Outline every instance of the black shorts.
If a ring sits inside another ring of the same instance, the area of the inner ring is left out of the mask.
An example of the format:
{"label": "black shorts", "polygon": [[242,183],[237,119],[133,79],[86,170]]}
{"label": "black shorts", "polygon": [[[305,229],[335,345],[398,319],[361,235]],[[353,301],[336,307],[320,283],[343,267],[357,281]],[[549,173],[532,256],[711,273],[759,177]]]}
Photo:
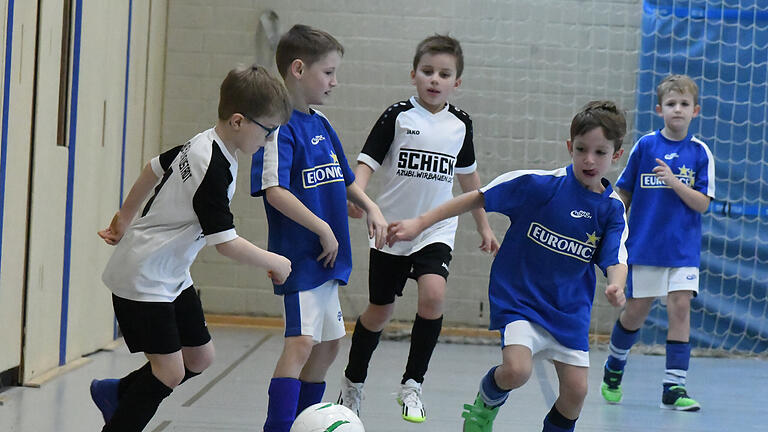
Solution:
{"label": "black shorts", "polygon": [[129,300],[113,295],[112,298],[115,314],[126,344],[131,352],[144,352],[148,354],[170,354],[178,351],[183,347],[195,347],[204,345],[211,340],[207,327],[200,300],[193,286],[186,289],[172,302],[146,302]]}
{"label": "black shorts", "polygon": [[385,305],[393,303],[396,296],[401,296],[408,278],[416,279],[425,274],[437,274],[447,279],[449,273],[448,269],[451,259],[451,248],[443,243],[433,243],[407,256],[402,256],[385,253],[373,248],[370,249],[369,270],[369,302],[376,305]]}

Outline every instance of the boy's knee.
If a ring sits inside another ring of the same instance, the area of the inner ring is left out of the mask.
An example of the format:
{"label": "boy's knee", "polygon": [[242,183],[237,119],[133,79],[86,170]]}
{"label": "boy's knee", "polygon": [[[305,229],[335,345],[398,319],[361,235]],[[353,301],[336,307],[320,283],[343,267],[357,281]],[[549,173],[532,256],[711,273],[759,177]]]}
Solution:
{"label": "boy's knee", "polygon": [[155,377],[166,386],[171,389],[173,389],[180,385],[184,379],[185,375],[185,371],[183,366],[181,367],[167,367],[156,369],[152,368],[152,372]]}
{"label": "boy's knee", "polygon": [[514,364],[506,364],[496,370],[497,380],[500,387],[507,389],[512,389],[520,387],[528,381],[532,372],[532,366],[530,365],[516,363]]}
{"label": "boy's knee", "polygon": [[561,390],[561,395],[565,398],[572,404],[576,406],[581,406],[586,398],[588,391],[588,384],[586,380],[582,381],[578,380],[570,382],[565,386]]}

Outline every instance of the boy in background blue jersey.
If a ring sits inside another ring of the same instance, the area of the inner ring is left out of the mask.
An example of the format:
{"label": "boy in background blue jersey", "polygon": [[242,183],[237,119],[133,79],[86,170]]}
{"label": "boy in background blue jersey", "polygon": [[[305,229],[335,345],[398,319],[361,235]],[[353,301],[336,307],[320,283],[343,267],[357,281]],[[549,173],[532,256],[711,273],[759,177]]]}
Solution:
{"label": "boy in background blue jersey", "polygon": [[587,104],[572,120],[567,148],[572,157],[572,165],[552,171],[535,170],[513,171],[498,177],[480,190],[465,193],[415,218],[393,223],[388,228],[387,244],[412,239],[424,229],[441,220],[478,208],[501,213],[509,217],[510,225],[491,268],[489,290],[489,302],[491,310],[490,329],[500,330],[502,345],[502,364],[491,368],[483,378],[474,404],[465,404],[463,414],[465,432],[490,432],[499,408],[506,400],[510,391],[525,384],[532,374],[532,356],[539,353],[553,362],[560,382],[560,394],[544,421],[543,432],[573,431],[586,395],[589,360],[588,332],[596,281],[595,264],[607,273],[608,283],[605,294],[612,306],[621,306],[625,301],[623,291],[627,274],[625,241],[627,234],[624,206],[604,176],[622,154],[621,145],[626,129],[625,117],[612,101],[594,101]]}
{"label": "boy in background blue jersey", "polygon": [[610,403],[619,403],[622,397],[621,381],[630,348],[634,343],[656,297],[667,297],[668,329],[666,351],[666,371],[663,381],[662,408],[683,411],[698,411],[701,404],[688,396],[685,388],[690,356],[690,301],[698,291],[701,237],[701,213],[705,212],[715,192],[713,157],[707,145],[687,132],[691,121],[699,114],[698,87],[688,76],[673,74],[662,81],[657,88],[658,104],[655,111],[664,118],[664,128],[643,136],[631,151],[627,165],[617,181],[617,191],[628,210],[632,204],[629,216],[630,235],[627,244],[630,269],[627,283],[629,300],[612,330],[609,356],[605,365],[601,394]]}
{"label": "boy in background blue jersey", "polygon": [[269,228],[268,250],[287,256],[292,262],[294,271],[283,284],[274,286],[275,294],[283,296],[285,325],[284,349],[276,366],[269,388],[269,402],[264,432],[288,432],[298,412],[322,399],[327,371],[337,355],[340,339],[346,334],[338,295],[338,287],[347,283],[351,270],[352,261],[347,215],[347,199],[366,211],[370,236],[379,248],[383,247],[386,222],[377,205],[370,200],[356,183],[337,135],[326,118],[309,106],[323,104],[336,84],[336,72],[343,54],[343,46],[330,34],[304,25],[296,25],[281,38],[276,51],[276,61],[279,72],[284,78],[294,109],[289,122],[278,129],[277,138],[252,157],[252,196],[263,196]]}

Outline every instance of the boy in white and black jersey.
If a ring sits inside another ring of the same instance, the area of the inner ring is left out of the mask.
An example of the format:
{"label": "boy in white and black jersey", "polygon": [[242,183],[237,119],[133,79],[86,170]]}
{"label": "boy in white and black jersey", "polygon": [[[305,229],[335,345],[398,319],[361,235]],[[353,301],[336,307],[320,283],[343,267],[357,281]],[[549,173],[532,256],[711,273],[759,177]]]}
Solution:
{"label": "boy in white and black jersey", "polygon": [[[102,431],[142,431],[162,401],[178,385],[206,369],[213,361],[214,349],[205,321],[200,300],[192,284],[189,268],[202,247],[212,245],[222,254],[237,261],[265,268],[276,284],[284,283],[291,270],[291,262],[284,257],[258,248],[236,233],[229,205],[234,192],[237,169],[237,151],[250,155],[274,137],[274,131],[290,117],[291,107],[287,92],[281,81],[259,65],[232,69],[221,84],[217,123],[214,127],[198,134],[185,144],[167,151],[151,160],[144,169],[108,227],[97,234],[116,248],[101,278],[111,291],[115,313],[129,351],[145,353],[148,363],[121,379],[92,380],[90,389],[92,398],[102,413],[106,424]],[[147,202],[140,216],[134,220],[139,208],[154,187],[154,194]]]}
{"label": "boy in white and black jersey", "polygon": [[[390,106],[375,123],[358,158],[356,181],[364,188],[375,170],[386,177],[377,203],[388,221],[415,217],[451,199],[454,176],[458,179],[463,191],[476,190],[482,185],[476,170],[472,124],[469,115],[446,101],[460,84],[463,67],[463,56],[460,43],[450,36],[434,35],[423,40],[417,47],[410,76],[418,95]],[[418,308],[411,336],[411,346],[398,397],[404,420],[422,423],[426,418],[421,398],[421,386],[441,330],[447,277],[458,217],[454,217],[432,225],[415,239],[378,250],[372,247],[370,251],[369,305],[356,323],[339,402],[359,413],[362,388],[367,375],[368,366],[383,329],[393,314],[395,296],[400,296],[408,278],[416,279],[418,286]],[[482,240],[480,248],[487,252],[495,252],[499,245],[489,226],[484,210],[478,208],[473,214]],[[350,204],[350,216],[359,217],[359,210]]]}

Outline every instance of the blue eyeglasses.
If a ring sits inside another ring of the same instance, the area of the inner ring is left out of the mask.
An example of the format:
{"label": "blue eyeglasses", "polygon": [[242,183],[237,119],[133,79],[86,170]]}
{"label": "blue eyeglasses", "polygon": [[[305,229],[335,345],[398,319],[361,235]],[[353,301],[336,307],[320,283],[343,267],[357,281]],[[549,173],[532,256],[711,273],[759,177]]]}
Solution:
{"label": "blue eyeglasses", "polygon": [[269,128],[252,118],[249,115],[242,113],[243,117],[259,126],[266,132],[265,139],[268,139],[279,127],[279,125],[272,128]]}

